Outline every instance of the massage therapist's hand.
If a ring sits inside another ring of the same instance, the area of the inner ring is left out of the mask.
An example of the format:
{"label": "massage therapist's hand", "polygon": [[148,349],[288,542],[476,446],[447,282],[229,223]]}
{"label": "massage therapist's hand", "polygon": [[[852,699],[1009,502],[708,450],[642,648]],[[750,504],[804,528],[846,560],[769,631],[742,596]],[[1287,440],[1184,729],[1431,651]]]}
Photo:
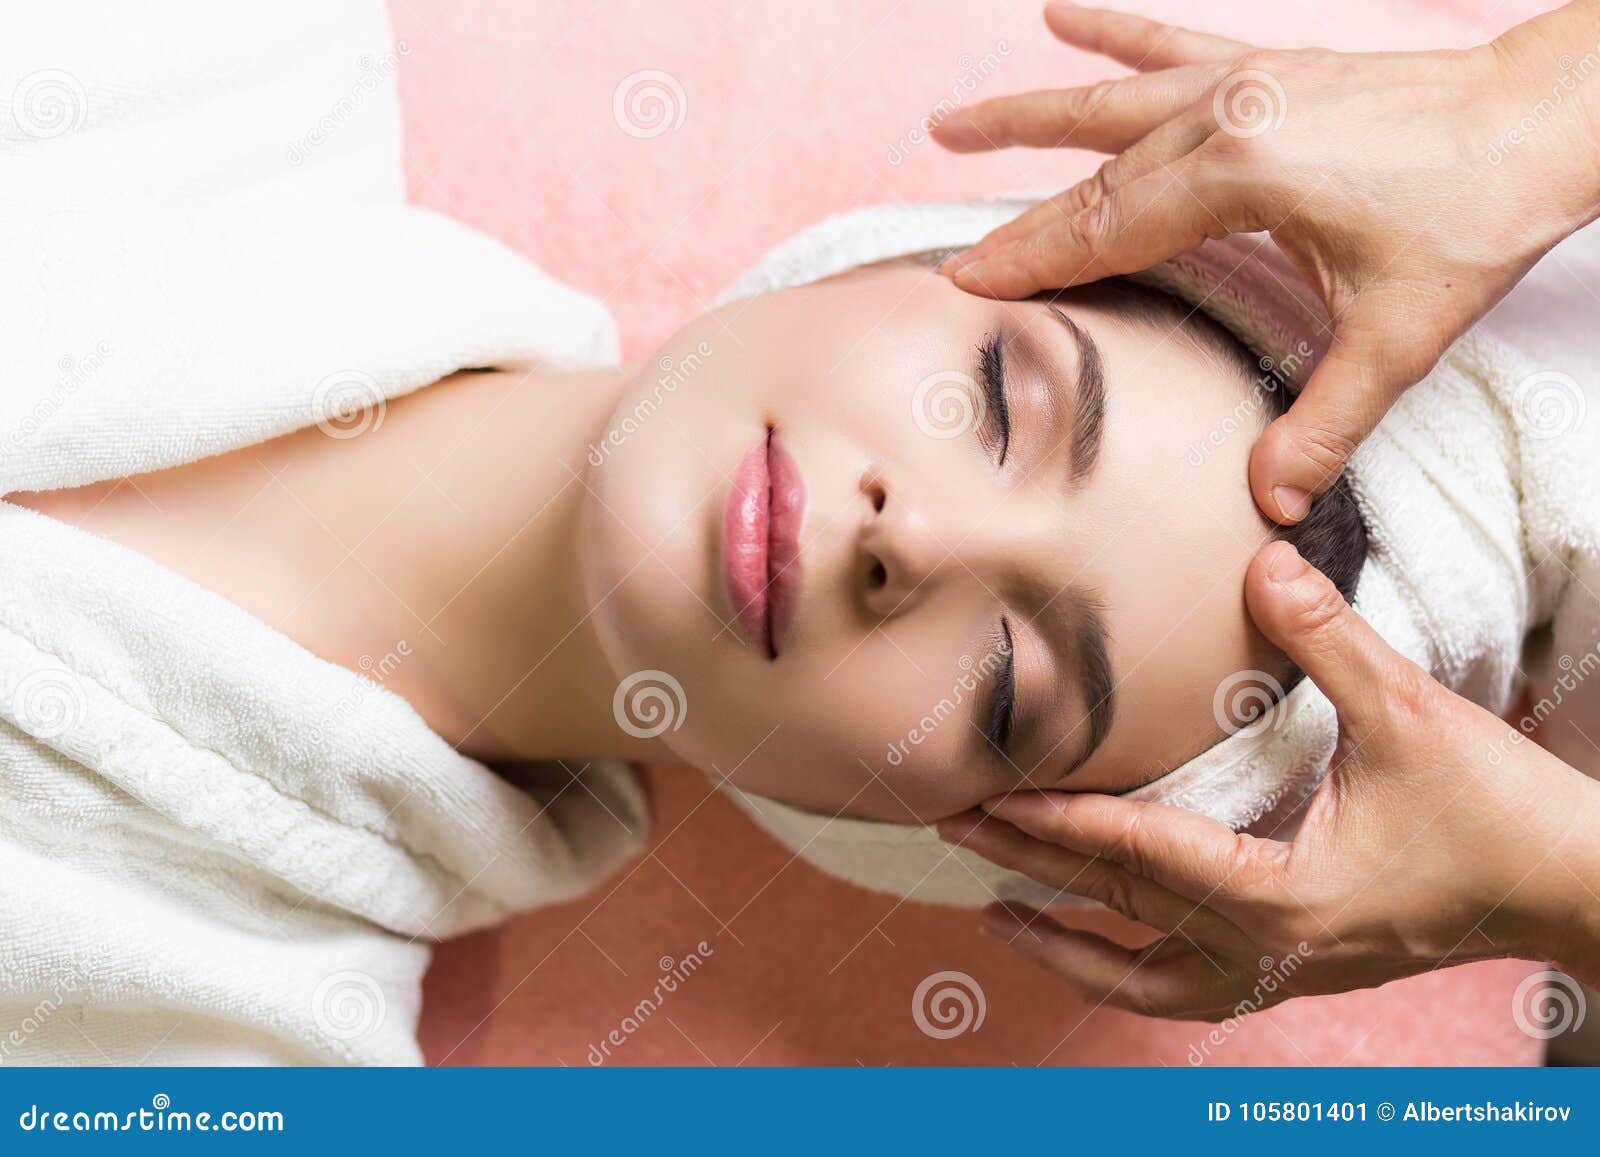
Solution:
{"label": "massage therapist's hand", "polygon": [[[1071,983],[1089,998],[1154,1016],[1219,1019],[1294,996],[1369,987],[1455,962],[1507,955],[1557,961],[1588,984],[1600,979],[1600,784],[1569,768],[1489,713],[1454,695],[1392,650],[1287,543],[1273,543],[1253,561],[1245,589],[1257,625],[1306,672],[1337,706],[1340,732],[1333,764],[1292,843],[1243,835],[1197,813],[1109,796],[1019,791],[939,824],[940,836],[1058,889],[1094,899],[1165,934],[1143,950],[1130,950],[1029,909],[996,905],[984,912],[984,926]],[[1267,972],[1279,983],[1261,989]]]}
{"label": "massage therapist's hand", "polygon": [[1587,78],[1600,50],[1600,0],[1583,0],[1512,29],[1490,45],[1464,51],[1365,54],[1268,50],[1115,12],[1051,3],[1046,18],[1058,38],[1139,70],[1134,76],[1083,87],[1002,97],[954,111],[932,130],[936,141],[961,153],[1011,146],[1071,146],[1115,154],[1094,175],[994,231],[942,268],[962,289],[1009,299],[1149,267],[1213,237],[1266,230],[1323,299],[1335,324],[1330,350],[1297,402],[1256,444],[1251,465],[1251,486],[1264,513],[1282,522],[1297,522],[1399,395],[1426,374],[1449,345],[1498,301],[1550,247],[1595,216],[1600,198],[1600,87]]}

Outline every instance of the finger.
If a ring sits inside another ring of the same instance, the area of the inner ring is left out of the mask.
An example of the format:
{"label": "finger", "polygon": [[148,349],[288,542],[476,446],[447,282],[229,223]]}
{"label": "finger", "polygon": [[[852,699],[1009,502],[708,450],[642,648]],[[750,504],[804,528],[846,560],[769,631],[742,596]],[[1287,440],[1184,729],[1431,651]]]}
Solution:
{"label": "finger", "polygon": [[1197,67],[1176,69],[1069,89],[1035,91],[992,99],[957,109],[942,119],[930,131],[935,141],[954,152],[974,152],[1016,146],[1040,148],[1075,147],[1110,153],[1121,152],[1194,103],[1207,96],[1221,76],[1220,68]]}
{"label": "finger", "polygon": [[1327,490],[1339,477],[1356,447],[1372,432],[1396,399],[1432,368],[1431,348],[1418,343],[1395,343],[1391,335],[1369,337],[1366,327],[1347,326],[1343,328],[1288,411],[1272,423],[1253,446],[1249,470],[1252,491],[1263,513],[1283,524],[1303,520],[1313,498]]}
{"label": "finger", "polygon": [[[1211,133],[1211,124],[1199,116],[1181,116],[1167,122],[1124,152],[1108,160],[1091,176],[991,231],[967,252],[979,256],[1070,218],[1134,180],[1175,161],[1201,144]],[[941,267],[941,271],[956,264],[952,261]]]}
{"label": "finger", "polygon": [[1224,1006],[1237,983],[1232,974],[1210,963],[1200,952],[1178,940],[1164,940],[1149,948],[1133,951],[1097,934],[1065,928],[1038,911],[1019,905],[995,905],[985,909],[980,922],[984,930],[1062,978],[1093,1003],[1110,1005],[1147,1016],[1182,1016],[1198,1010]]}
{"label": "finger", "polygon": [[1168,68],[1180,65],[1214,62],[1230,62],[1253,50],[1253,46],[1240,41],[1163,24],[1134,14],[1051,2],[1045,8],[1045,20],[1052,32],[1065,43],[1111,58],[1128,67],[1143,71]]}
{"label": "finger", "polygon": [[1233,222],[1244,219],[1241,206],[1222,206],[1227,216],[1220,216],[1208,203],[1213,201],[1207,167],[1192,152],[1175,163],[1138,178],[1070,218],[1056,222],[986,253],[960,255],[945,270],[959,288],[982,295],[1007,299],[1024,298],[1043,289],[1064,288],[1111,275],[1139,271],[1195,247],[1209,237],[1256,227]]}
{"label": "finger", "polygon": [[1411,701],[1436,685],[1422,670],[1392,649],[1365,620],[1352,609],[1330,580],[1306,562],[1292,544],[1278,540],[1265,546],[1250,563],[1245,582],[1246,602],[1254,622],[1270,642],[1281,649],[1330,699],[1338,711],[1343,731],[1359,734],[1384,720],[1390,701]]}
{"label": "finger", "polygon": [[1208,945],[1234,947],[1242,944],[1242,936],[1230,922],[1148,879],[1138,877],[1106,859],[1073,851],[1034,837],[1006,822],[981,814],[956,817],[939,825],[940,838],[972,851],[998,865],[1023,874],[1058,891],[1094,900],[1130,919],[1169,934],[1181,928],[1187,936]]}
{"label": "finger", "polygon": [[1288,845],[1235,833],[1225,825],[1198,813],[1151,802],[1095,794],[1021,791],[983,802],[983,809],[1035,838],[1088,855],[1101,857],[1190,901],[1212,903],[1258,898],[1276,888]]}

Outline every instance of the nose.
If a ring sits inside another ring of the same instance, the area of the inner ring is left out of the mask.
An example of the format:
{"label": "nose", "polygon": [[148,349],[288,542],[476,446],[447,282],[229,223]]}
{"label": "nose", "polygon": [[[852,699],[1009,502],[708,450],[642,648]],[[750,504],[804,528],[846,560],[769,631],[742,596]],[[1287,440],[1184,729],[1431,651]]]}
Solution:
{"label": "nose", "polygon": [[916,503],[905,489],[879,471],[863,476],[861,489],[870,506],[858,536],[855,561],[862,597],[869,613],[883,620],[907,613],[951,581],[988,582],[983,573],[1003,564],[1004,551],[995,550],[999,537],[984,524],[989,520],[962,519],[966,504],[953,494],[927,503]]}

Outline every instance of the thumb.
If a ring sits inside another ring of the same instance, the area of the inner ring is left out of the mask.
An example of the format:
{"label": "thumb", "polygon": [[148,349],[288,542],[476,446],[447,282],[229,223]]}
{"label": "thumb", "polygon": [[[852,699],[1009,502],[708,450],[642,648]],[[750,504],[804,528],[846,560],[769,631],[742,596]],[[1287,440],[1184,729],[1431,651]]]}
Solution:
{"label": "thumb", "polygon": [[1416,665],[1392,649],[1364,619],[1354,611],[1328,578],[1308,564],[1290,542],[1272,541],[1251,562],[1245,584],[1246,603],[1259,630],[1292,660],[1335,705],[1343,729],[1360,739],[1386,719],[1392,704],[1416,703],[1437,685]]}
{"label": "thumb", "polygon": [[1252,449],[1249,473],[1252,492],[1261,511],[1279,523],[1295,524],[1307,515],[1312,499],[1324,492],[1339,478],[1355,448],[1372,432],[1394,401],[1430,367],[1425,365],[1412,378],[1408,359],[1398,363],[1394,351],[1347,332],[1337,335],[1308,382],[1288,410],[1268,427]]}

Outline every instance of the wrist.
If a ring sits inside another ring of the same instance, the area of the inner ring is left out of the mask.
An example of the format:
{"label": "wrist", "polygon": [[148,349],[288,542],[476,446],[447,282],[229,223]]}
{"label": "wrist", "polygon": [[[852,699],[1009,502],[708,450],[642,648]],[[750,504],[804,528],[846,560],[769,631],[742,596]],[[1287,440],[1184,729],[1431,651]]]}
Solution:
{"label": "wrist", "polygon": [[1600,0],[1578,0],[1513,27],[1486,47],[1500,89],[1497,135],[1487,151],[1492,164],[1516,164],[1528,171],[1530,186],[1547,192],[1536,200],[1548,210],[1543,249],[1600,216]]}
{"label": "wrist", "polygon": [[1551,821],[1528,832],[1526,859],[1534,862],[1507,895],[1501,931],[1508,952],[1521,958],[1554,962],[1588,985],[1600,986],[1600,783],[1562,766],[1572,777],[1572,792],[1561,792],[1562,806],[1549,812]]}

